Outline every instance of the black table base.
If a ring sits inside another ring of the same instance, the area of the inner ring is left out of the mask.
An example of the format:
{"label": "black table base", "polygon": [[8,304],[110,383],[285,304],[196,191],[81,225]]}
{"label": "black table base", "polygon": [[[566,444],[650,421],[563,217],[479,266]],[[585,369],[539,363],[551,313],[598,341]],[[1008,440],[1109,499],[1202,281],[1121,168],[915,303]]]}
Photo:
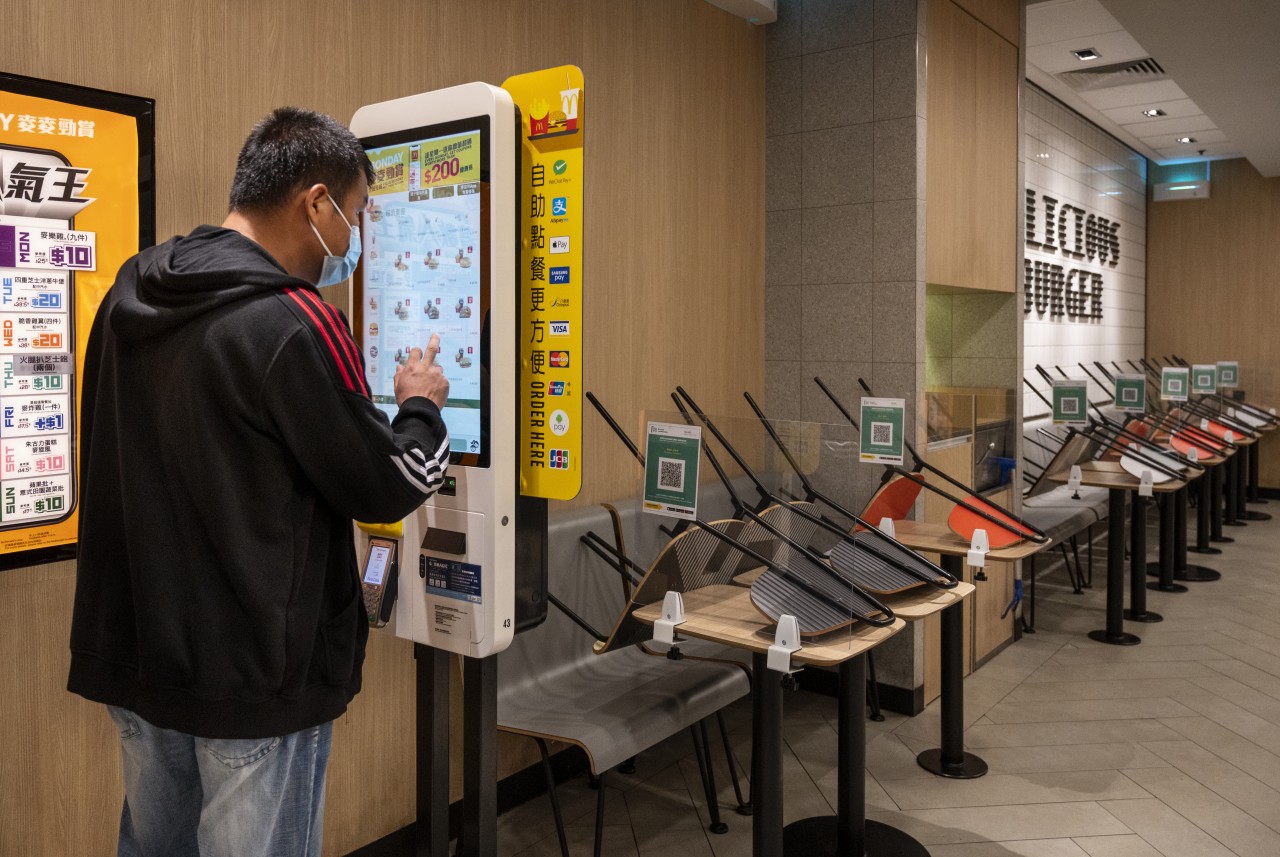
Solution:
{"label": "black table base", "polygon": [[[1161,614],[1146,610],[1145,566],[1146,562],[1146,512],[1147,498],[1135,494],[1131,501],[1130,550],[1130,608],[1123,611],[1123,617],[1128,620],[1146,623],[1153,623],[1163,621]],[[1166,542],[1172,543],[1172,529],[1168,525],[1172,519],[1173,504],[1171,495],[1165,495],[1159,500],[1160,520],[1160,563],[1168,564],[1172,569],[1172,553]]]}
{"label": "black table base", "polygon": [[[838,819],[832,816],[810,818],[794,822],[784,829],[784,853],[793,857],[853,857],[857,853],[852,850],[841,850],[837,844]],[[869,819],[865,822],[864,851],[865,857],[929,857],[929,852],[923,845],[899,829]]]}
{"label": "black table base", "polygon": [[[987,773],[987,763],[975,755],[965,752],[963,742],[964,697],[963,692],[963,616],[960,601],[944,609],[941,614],[941,749],[927,750],[917,755],[917,762],[923,768],[939,776],[950,778],[969,779],[981,777]],[[955,555],[942,555],[942,568],[959,579],[964,571],[962,557]]]}
{"label": "black table base", "polygon": [[1106,629],[1091,631],[1087,634],[1091,639],[1111,645],[1135,645],[1140,643],[1140,637],[1123,631],[1124,589],[1125,518],[1124,512],[1126,488],[1109,488],[1106,606]]}
{"label": "black table base", "polygon": [[1246,521],[1268,521],[1272,519],[1270,514],[1247,509],[1239,512],[1239,517]]}
{"label": "black table base", "polygon": [[[1209,582],[1221,579],[1221,572],[1196,564],[1189,564],[1174,570],[1173,577],[1174,581],[1189,582]],[[1147,564],[1147,575],[1152,576],[1159,576],[1159,563],[1153,562]],[[1149,588],[1153,588],[1149,583]]]}

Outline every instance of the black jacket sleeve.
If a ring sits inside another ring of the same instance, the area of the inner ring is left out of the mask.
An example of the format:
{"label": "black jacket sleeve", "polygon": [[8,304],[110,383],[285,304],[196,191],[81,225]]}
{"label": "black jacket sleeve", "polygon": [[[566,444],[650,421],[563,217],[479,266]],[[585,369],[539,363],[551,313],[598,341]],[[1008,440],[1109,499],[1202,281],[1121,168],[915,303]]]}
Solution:
{"label": "black jacket sleeve", "polygon": [[329,504],[342,515],[370,523],[392,522],[404,518],[441,486],[449,457],[448,432],[436,404],[423,397],[406,399],[393,422],[364,395],[344,385],[310,331],[302,326],[287,338],[276,353],[266,373],[260,402],[268,421],[303,472]]}

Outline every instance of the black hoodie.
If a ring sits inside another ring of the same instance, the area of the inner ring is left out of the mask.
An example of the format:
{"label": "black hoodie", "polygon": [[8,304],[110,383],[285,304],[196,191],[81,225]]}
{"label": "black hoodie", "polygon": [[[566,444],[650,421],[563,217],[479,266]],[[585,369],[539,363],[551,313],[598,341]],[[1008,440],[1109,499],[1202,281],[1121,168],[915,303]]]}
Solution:
{"label": "black hoodie", "polygon": [[155,725],[213,738],[256,738],[286,734],[336,718],[359,689],[367,630],[354,552],[352,519],[385,523],[405,517],[440,485],[448,458],[448,435],[436,405],[423,397],[406,400],[392,423],[369,400],[361,355],[340,312],[320,299],[313,286],[286,273],[263,248],[235,231],[206,226],[128,260],[102,304],[89,337],[82,388],[79,550],[68,689],[93,700],[130,709]]}

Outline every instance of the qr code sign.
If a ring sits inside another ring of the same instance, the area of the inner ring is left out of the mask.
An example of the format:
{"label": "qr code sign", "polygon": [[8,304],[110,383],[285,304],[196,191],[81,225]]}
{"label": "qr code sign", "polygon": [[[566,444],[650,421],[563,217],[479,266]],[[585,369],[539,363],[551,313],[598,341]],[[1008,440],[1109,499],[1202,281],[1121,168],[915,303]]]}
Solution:
{"label": "qr code sign", "polygon": [[1074,415],[1079,413],[1079,399],[1072,397],[1066,397],[1061,400],[1060,405],[1060,409],[1063,414],[1067,414]]}
{"label": "qr code sign", "polygon": [[894,443],[893,436],[893,424],[889,422],[871,422],[871,441],[874,445],[885,446],[889,446]]}
{"label": "qr code sign", "polygon": [[677,459],[659,458],[658,487],[662,489],[683,493],[685,477],[685,462]]}

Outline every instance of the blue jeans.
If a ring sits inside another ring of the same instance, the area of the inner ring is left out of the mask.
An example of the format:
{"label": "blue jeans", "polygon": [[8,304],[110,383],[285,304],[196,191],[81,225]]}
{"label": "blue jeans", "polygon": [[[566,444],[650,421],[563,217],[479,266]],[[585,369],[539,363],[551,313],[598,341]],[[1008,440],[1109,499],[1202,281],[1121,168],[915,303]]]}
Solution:
{"label": "blue jeans", "polygon": [[332,722],[280,737],[257,739],[207,739],[156,727],[128,710],[109,706],[110,715],[120,731],[124,767],[125,799],[121,817],[118,857],[320,857],[325,778],[332,737]]}

